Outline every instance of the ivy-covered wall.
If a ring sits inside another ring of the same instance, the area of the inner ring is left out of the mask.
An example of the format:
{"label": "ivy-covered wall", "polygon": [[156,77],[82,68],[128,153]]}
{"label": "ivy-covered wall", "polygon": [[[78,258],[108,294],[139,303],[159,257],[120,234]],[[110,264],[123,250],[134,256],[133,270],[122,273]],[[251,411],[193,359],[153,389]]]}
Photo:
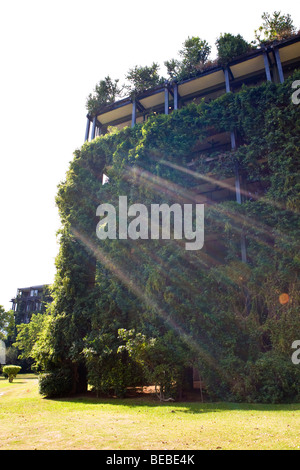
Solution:
{"label": "ivy-covered wall", "polygon": [[[269,83],[225,95],[208,104],[192,104],[168,115],[152,116],[147,122],[99,137],[76,151],[65,181],[59,187],[57,198],[62,224],[57,270],[49,331],[51,346],[44,354],[44,366],[48,372],[44,385],[45,393],[69,377],[70,391],[79,391],[88,381],[97,391],[123,394],[127,386],[155,383],[161,386],[161,397],[180,395],[188,386],[187,369],[193,367],[199,370],[209,399],[278,402],[298,400],[300,391],[300,367],[291,362],[291,344],[300,334],[299,297],[299,153],[300,107],[291,102],[292,82],[300,77],[298,71],[281,85]],[[235,194],[220,203],[205,205],[205,237],[213,233],[215,237],[215,251],[206,244],[202,250],[186,251],[182,240],[99,240],[96,235],[96,208],[104,202],[118,207],[119,195],[127,195],[129,204],[177,203],[197,203],[195,188],[203,176],[210,179],[233,176],[236,160],[246,189],[248,182],[261,181],[263,190],[258,196],[244,193],[242,205],[235,202]],[[206,154],[194,152],[213,127],[218,132],[235,130],[239,144],[236,151],[215,152],[208,163]],[[247,264],[241,261],[240,241],[242,233],[246,240]],[[103,172],[109,176],[109,184],[102,185]],[[222,247],[222,256],[216,256],[218,247]]]}

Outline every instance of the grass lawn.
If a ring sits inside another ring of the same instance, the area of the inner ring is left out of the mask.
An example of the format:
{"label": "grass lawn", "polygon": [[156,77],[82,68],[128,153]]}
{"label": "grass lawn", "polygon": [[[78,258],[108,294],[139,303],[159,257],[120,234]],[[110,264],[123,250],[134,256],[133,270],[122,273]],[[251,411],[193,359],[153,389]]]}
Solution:
{"label": "grass lawn", "polygon": [[37,377],[33,375],[20,375],[10,384],[7,379],[0,377],[0,450],[28,450],[32,449],[43,450],[101,449],[110,450],[147,450],[256,449],[300,449],[300,404],[286,405],[257,405],[226,403],[202,403],[198,402],[160,403],[155,399],[142,397],[123,399],[99,399],[87,397],[78,397],[70,399],[45,399],[39,395]]}

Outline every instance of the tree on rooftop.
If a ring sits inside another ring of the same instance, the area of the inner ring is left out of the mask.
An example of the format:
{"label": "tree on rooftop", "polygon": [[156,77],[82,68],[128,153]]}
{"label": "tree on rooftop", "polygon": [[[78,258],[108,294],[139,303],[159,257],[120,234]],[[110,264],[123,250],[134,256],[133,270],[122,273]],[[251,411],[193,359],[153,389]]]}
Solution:
{"label": "tree on rooftop", "polygon": [[291,18],[290,14],[283,14],[279,11],[274,11],[272,15],[268,13],[264,12],[261,18],[263,19],[263,23],[255,32],[255,39],[259,44],[270,41],[279,40],[285,39],[296,33],[296,29]]}
{"label": "tree on rooftop", "polygon": [[118,86],[119,79],[112,80],[109,75],[103,79],[105,80],[100,80],[96,85],[93,93],[89,94],[86,104],[87,109],[90,114],[94,114],[99,107],[105,106],[114,102],[122,96],[123,86]]}
{"label": "tree on rooftop", "polygon": [[183,46],[179,53],[181,60],[172,59],[164,62],[165,67],[166,66],[168,74],[171,79],[177,78],[179,80],[193,75],[199,71],[203,65],[207,60],[211,51],[211,47],[209,45],[206,40],[203,40],[197,36],[195,37],[189,37],[184,41]]}
{"label": "tree on rooftop", "polygon": [[251,47],[244,39],[240,34],[235,36],[229,33],[225,33],[220,35],[220,36],[216,41],[217,50],[218,56],[218,63],[221,65],[227,65],[230,61],[239,56],[249,51]]}
{"label": "tree on rooftop", "polygon": [[193,71],[194,67],[195,69],[199,63],[205,63],[207,60],[211,50],[211,48],[205,39],[204,41],[198,37],[188,37],[183,44],[183,49],[179,51],[180,56],[182,57],[182,61],[183,65],[186,69]]}
{"label": "tree on rooftop", "polygon": [[165,79],[159,75],[159,64],[154,62],[153,62],[151,66],[136,66],[127,72],[126,79],[129,83],[125,87],[131,95],[132,94],[140,93],[147,89],[155,87],[155,86],[163,83]]}

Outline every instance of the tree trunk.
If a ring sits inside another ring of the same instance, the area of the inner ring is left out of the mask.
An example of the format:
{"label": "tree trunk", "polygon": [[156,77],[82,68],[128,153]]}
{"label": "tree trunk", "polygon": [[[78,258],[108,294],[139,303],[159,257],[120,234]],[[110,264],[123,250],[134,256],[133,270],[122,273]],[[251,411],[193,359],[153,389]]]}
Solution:
{"label": "tree trunk", "polygon": [[73,380],[71,394],[75,394],[86,393],[88,384],[87,381],[87,373],[85,365],[81,363],[73,363],[72,366],[72,378]]}

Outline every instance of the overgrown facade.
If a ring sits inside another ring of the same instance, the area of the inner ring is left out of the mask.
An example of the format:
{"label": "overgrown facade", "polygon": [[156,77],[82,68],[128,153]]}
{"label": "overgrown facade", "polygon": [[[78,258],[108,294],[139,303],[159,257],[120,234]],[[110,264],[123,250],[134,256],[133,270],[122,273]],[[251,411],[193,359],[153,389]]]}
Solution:
{"label": "overgrown facade", "polygon": [[[169,83],[101,109],[88,119],[85,145],[76,152],[65,181],[60,186],[57,197],[62,223],[51,321],[48,325],[48,337],[53,339],[44,390],[59,383],[69,384],[69,391],[78,392],[84,390],[88,382],[96,391],[122,395],[128,386],[156,383],[164,396],[182,395],[193,377],[185,371],[198,370],[201,377],[194,376],[194,382],[203,383],[209,398],[276,402],[296,399],[300,392],[300,371],[291,362],[291,345],[299,331],[299,241],[299,184],[297,177],[299,154],[300,106],[292,100],[293,84],[299,80],[300,42],[298,36],[250,53],[231,62],[226,68],[215,67],[180,83]],[[98,204],[107,203],[117,207],[121,195],[128,197],[128,203],[205,204],[205,238],[203,250],[188,253],[174,237],[168,240],[97,239],[96,229],[99,219],[96,215]],[[104,174],[109,178],[109,184],[102,184]]]}

